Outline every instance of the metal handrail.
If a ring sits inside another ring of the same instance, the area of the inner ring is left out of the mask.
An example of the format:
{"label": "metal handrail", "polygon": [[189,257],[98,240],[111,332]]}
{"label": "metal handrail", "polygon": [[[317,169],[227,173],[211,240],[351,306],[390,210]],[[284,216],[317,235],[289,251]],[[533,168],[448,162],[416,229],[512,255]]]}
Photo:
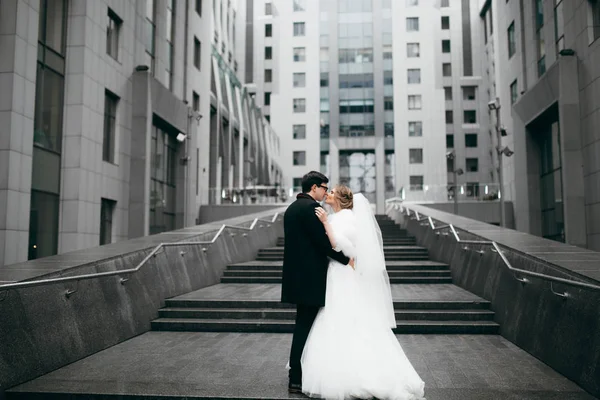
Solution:
{"label": "metal handrail", "polygon": [[[6,291],[12,289],[19,289],[40,286],[48,284],[87,280],[96,278],[120,275],[130,275],[139,271],[151,258],[156,256],[163,248],[168,247],[194,245],[209,245],[214,244],[224,231],[226,229],[234,229],[247,231],[251,231],[255,228],[257,223],[264,222],[269,226],[276,221],[281,213],[275,213],[271,220],[267,220],[255,218],[250,227],[246,227],[223,224],[212,239],[209,241],[184,241],[160,243],[134,268],[115,271],[103,272],[73,276],[38,280],[5,284],[0,286],[0,292]],[[67,298],[77,291],[69,290],[66,293]],[[129,279],[122,278],[120,283],[125,284]],[[187,252],[180,252],[180,256],[184,256]],[[203,248],[202,251],[206,252],[208,248]],[[258,228],[265,227],[261,223]],[[248,235],[244,232],[243,236]]]}
{"label": "metal handrail", "polygon": [[[515,279],[524,284],[531,282],[526,278],[519,278],[516,274],[528,276],[548,281],[551,283],[551,291],[556,295],[565,298],[571,297],[567,292],[560,293],[556,292],[552,285],[555,282],[584,288],[594,290],[600,290],[600,286],[598,285],[553,276],[541,273],[529,271],[513,267],[502,251],[500,246],[506,247],[507,249],[512,250],[510,247],[499,244],[494,241],[464,240],[460,238],[453,224],[449,224],[436,227],[432,218],[428,216],[420,218],[418,212],[407,207],[401,204],[399,207],[401,214],[405,211],[407,216],[410,216],[411,210],[415,215],[417,222],[427,218],[428,222],[421,226],[430,226],[433,231],[437,231],[449,227],[457,243],[465,244],[484,245],[488,245],[492,246],[492,251],[497,252],[500,256],[507,268],[512,272]],[[388,199],[387,202],[394,202],[399,199],[395,198],[393,199]],[[469,250],[466,245],[462,250]],[[543,259],[539,261],[545,262]],[[484,254],[483,251],[479,253]]]}

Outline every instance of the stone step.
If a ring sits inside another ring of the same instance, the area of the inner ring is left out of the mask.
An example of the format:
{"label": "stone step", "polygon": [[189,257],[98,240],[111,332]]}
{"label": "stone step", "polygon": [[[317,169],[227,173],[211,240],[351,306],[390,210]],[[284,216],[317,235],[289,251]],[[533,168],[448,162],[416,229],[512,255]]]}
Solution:
{"label": "stone step", "polygon": [[[295,320],[296,312],[294,309],[275,309],[265,308],[261,309],[209,308],[186,308],[164,308],[159,310],[159,318],[186,319],[230,319],[234,320],[238,319],[253,320],[259,319],[276,320]],[[415,320],[424,321],[492,321],[494,317],[495,313],[489,310],[395,310],[395,316],[397,321]]]}
{"label": "stone step", "polygon": [[[426,260],[422,261],[390,261],[386,263],[386,269],[389,271],[406,271],[419,270],[428,271],[449,270],[449,266],[447,264],[434,262]],[[250,262],[235,264],[231,264],[226,267],[226,271],[247,271],[276,270],[280,271],[283,267],[283,261],[254,261]]]}
{"label": "stone step", "polygon": [[[451,278],[450,270],[402,270],[398,271],[388,271],[389,278],[416,277],[440,277]],[[265,269],[263,270],[244,270],[240,271],[232,270],[224,270],[224,277],[275,277],[282,278],[282,269],[275,270],[271,269]]]}
{"label": "stone step", "polygon": [[[237,309],[241,308],[248,309],[295,309],[295,305],[280,302],[279,300],[254,300],[250,299],[246,300],[208,299],[188,299],[174,298],[165,300],[165,306],[168,308],[222,308]],[[489,310],[491,306],[490,302],[486,300],[473,301],[469,300],[413,300],[409,301],[393,301],[394,310]]]}
{"label": "stone step", "polygon": [[[430,284],[449,284],[453,282],[450,276],[445,277],[427,276],[416,276],[414,277],[390,277],[390,284],[413,284],[417,283]],[[274,284],[281,283],[282,281],[281,277],[270,276],[268,277],[258,277],[254,276],[246,277],[237,277],[223,276],[221,279],[221,283],[265,283]]]}
{"label": "stone step", "polygon": [[[425,261],[430,259],[427,254],[399,254],[387,255],[386,253],[385,258],[386,261],[414,261],[421,260]],[[261,255],[256,258],[257,261],[283,261],[283,255]]]}
{"label": "stone step", "polygon": [[[196,331],[219,332],[251,332],[274,333],[292,333],[295,325],[294,321],[280,320],[265,320],[202,319],[158,318],[151,323],[152,330],[161,331]],[[399,334],[403,333],[424,334],[497,334],[499,330],[499,325],[492,321],[431,321],[406,320],[397,322],[397,327],[393,332]]]}
{"label": "stone step", "polygon": [[[387,252],[428,252],[427,248],[421,246],[413,245],[409,245],[405,246],[401,245],[392,246],[384,246],[384,251]],[[259,249],[259,254],[269,254],[273,253],[274,254],[283,253],[283,247],[268,247],[266,248]]]}

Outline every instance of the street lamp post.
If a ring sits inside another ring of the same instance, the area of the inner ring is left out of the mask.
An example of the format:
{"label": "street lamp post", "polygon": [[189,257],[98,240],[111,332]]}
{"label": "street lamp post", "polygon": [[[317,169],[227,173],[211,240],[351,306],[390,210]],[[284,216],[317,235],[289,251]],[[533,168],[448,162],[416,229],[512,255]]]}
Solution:
{"label": "street lamp post", "polygon": [[507,136],[506,130],[502,127],[501,122],[500,107],[501,109],[499,98],[497,96],[495,100],[488,103],[488,107],[491,111],[495,111],[496,121],[495,125],[497,142],[496,150],[498,158],[498,175],[499,185],[498,196],[500,200],[500,227],[506,227],[505,214],[505,194],[503,190],[503,156],[511,157],[514,152],[507,147],[509,146],[503,147],[501,141],[502,136]]}
{"label": "street lamp post", "polygon": [[[460,168],[456,168],[454,161],[452,168],[453,170],[454,192],[453,200],[454,204],[454,214],[458,216],[458,176],[463,174],[465,172]],[[456,156],[455,149],[446,153],[446,159],[456,161]]]}

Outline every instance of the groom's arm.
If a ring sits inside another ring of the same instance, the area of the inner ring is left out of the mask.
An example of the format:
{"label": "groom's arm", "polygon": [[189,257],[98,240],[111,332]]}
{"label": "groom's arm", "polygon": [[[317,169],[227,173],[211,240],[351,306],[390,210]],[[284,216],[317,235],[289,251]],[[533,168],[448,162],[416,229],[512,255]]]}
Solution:
{"label": "groom's arm", "polygon": [[332,247],[323,225],[315,214],[314,210],[318,205],[305,208],[310,213],[302,216],[302,220],[304,223],[310,240],[322,251],[329,257],[345,265],[349,264],[350,258],[346,257],[342,252],[335,251]]}

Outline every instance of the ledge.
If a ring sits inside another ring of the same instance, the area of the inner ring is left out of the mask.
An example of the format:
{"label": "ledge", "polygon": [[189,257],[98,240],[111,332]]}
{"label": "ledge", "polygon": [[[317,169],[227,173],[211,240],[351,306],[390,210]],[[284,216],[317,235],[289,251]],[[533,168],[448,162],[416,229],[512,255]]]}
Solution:
{"label": "ledge", "polygon": [[563,243],[554,241],[536,236],[530,234],[496,226],[430,208],[422,205],[412,204],[406,204],[406,207],[447,224],[451,224],[458,228],[488,240],[493,241],[522,253],[596,281],[600,281],[600,253]]}
{"label": "ledge", "polygon": [[5,283],[31,280],[55,275],[74,268],[86,266],[115,258],[123,257],[133,253],[154,248],[161,243],[184,241],[205,234],[218,231],[222,225],[240,225],[249,224],[256,218],[265,218],[273,216],[277,212],[284,212],[287,207],[282,207],[260,212],[172,231],[123,241],[103,246],[83,249],[6,266],[0,268],[0,281]]}

